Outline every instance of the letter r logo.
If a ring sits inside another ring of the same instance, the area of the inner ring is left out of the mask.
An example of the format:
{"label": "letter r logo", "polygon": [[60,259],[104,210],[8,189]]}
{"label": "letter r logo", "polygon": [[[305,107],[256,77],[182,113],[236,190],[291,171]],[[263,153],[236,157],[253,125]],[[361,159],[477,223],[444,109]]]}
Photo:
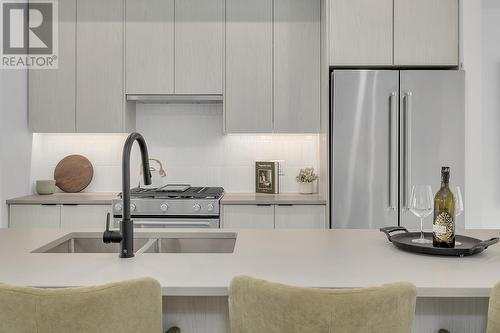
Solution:
{"label": "letter r logo", "polygon": [[53,54],[53,3],[48,1],[44,2],[8,1],[2,1],[2,42],[3,54],[38,54]]}

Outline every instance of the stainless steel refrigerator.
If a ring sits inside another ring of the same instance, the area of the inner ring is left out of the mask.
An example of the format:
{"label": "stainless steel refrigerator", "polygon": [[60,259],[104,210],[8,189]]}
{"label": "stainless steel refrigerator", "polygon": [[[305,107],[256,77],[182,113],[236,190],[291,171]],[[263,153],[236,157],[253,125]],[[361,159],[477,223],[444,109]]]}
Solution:
{"label": "stainless steel refrigerator", "polygon": [[[441,166],[451,166],[451,185],[459,185],[464,194],[465,144],[465,131],[464,72],[453,70],[333,70],[331,78],[331,129],[330,133],[331,161],[331,228],[374,228],[399,225],[414,229],[419,227],[419,220],[407,209],[412,184],[430,184],[434,194],[439,188]],[[432,216],[425,220],[427,230],[431,226]],[[463,215],[457,219],[457,226],[463,226]]]}

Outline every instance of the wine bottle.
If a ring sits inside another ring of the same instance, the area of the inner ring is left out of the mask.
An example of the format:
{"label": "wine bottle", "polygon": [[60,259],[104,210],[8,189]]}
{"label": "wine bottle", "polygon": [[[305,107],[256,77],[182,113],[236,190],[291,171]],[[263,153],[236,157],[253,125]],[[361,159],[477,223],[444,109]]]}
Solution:
{"label": "wine bottle", "polygon": [[442,167],[441,174],[441,188],[436,194],[434,200],[433,240],[433,247],[455,248],[455,219],[454,221],[455,203],[454,197],[449,187],[450,171],[450,167]]}

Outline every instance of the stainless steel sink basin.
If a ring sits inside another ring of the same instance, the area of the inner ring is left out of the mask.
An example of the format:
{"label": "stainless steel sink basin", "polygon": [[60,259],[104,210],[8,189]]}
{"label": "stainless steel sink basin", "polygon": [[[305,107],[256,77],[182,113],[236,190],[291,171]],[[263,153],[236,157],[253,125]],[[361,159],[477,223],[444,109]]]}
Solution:
{"label": "stainless steel sink basin", "polygon": [[[94,238],[77,237],[57,242],[56,240],[55,244],[50,244],[32,252],[45,253],[119,253],[120,249],[120,244],[116,243],[104,244],[102,238]],[[134,239],[134,248],[135,252],[147,243],[148,239]]]}
{"label": "stainless steel sink basin", "polygon": [[151,244],[143,253],[234,253],[236,238],[159,238],[154,240]]}
{"label": "stainless steel sink basin", "polygon": [[[134,241],[134,250],[136,254],[173,253],[233,253],[235,246],[237,234],[229,232],[158,232],[142,233],[136,233]],[[115,243],[105,244],[99,234],[79,232],[66,235],[31,252],[38,253],[119,253],[120,248],[120,244]]]}

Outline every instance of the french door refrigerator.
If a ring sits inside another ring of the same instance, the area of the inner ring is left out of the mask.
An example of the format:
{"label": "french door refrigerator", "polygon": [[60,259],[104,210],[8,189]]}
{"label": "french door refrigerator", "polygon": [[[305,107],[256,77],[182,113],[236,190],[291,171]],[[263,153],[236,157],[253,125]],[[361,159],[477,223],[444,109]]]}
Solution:
{"label": "french door refrigerator", "polygon": [[[441,166],[451,166],[451,185],[459,185],[464,194],[465,132],[464,72],[455,70],[333,70],[331,77],[331,129],[330,133],[331,161],[331,228],[376,228],[399,225],[414,229],[419,229],[419,221],[408,209],[411,186],[418,184],[430,184],[434,193],[439,189]],[[427,217],[425,222],[428,230],[433,217]],[[457,219],[457,226],[463,226],[463,215]]]}

